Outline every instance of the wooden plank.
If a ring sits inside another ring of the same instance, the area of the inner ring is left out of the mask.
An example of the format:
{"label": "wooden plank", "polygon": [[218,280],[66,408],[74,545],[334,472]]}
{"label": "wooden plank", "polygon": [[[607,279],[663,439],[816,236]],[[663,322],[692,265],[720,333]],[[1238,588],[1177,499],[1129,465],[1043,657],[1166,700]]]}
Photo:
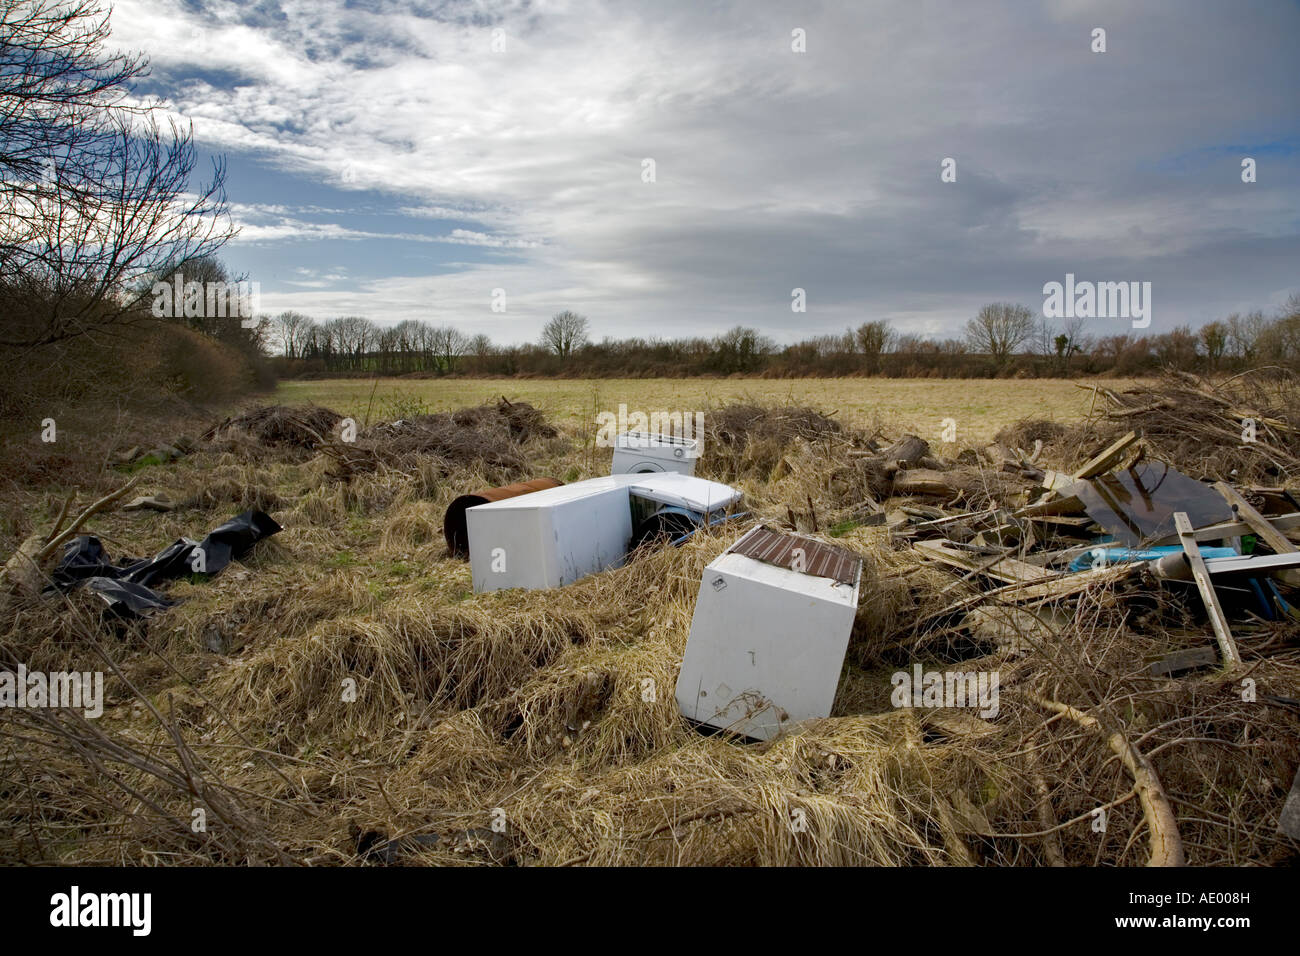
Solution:
{"label": "wooden plank", "polygon": [[1002,602],[1024,604],[1035,602],[1054,601],[1073,595],[1096,585],[1109,584],[1137,574],[1143,566],[1143,562],[1126,562],[1080,572],[1062,574],[1050,580],[1028,583],[1023,582],[1011,584],[955,601],[924,619],[929,620],[976,607],[987,602]]}
{"label": "wooden plank", "polygon": [[1218,655],[1214,648],[1209,646],[1176,651],[1150,658],[1147,670],[1153,676],[1169,676],[1217,663]]}
{"label": "wooden plank", "polygon": [[1254,533],[1276,553],[1281,554],[1297,550],[1295,546],[1283,535],[1234,488],[1225,482],[1219,481],[1212,486],[1222,495],[1240,519],[1246,522]]}
{"label": "wooden plank", "polygon": [[[1280,555],[1297,552],[1295,545],[1270,523],[1267,518],[1257,511],[1239,491],[1228,483],[1220,481],[1212,485],[1222,495],[1238,517],[1246,522],[1257,537],[1261,540],[1276,554]],[[1275,577],[1284,583],[1293,586],[1300,585],[1300,569],[1278,570]]]}
{"label": "wooden plank", "polygon": [[1091,478],[1110,470],[1118,462],[1125,451],[1139,439],[1137,431],[1131,431],[1092,458],[1072,475],[1075,480]]}
{"label": "wooden plank", "polygon": [[1043,478],[1036,483],[1048,491],[1060,491],[1074,484],[1075,478],[1068,474],[1048,469],[1043,469]]}
{"label": "wooden plank", "polygon": [[984,557],[963,552],[938,541],[918,541],[912,546],[927,557],[964,570],[976,572],[1010,583],[1032,582],[1057,577],[1056,572],[1006,556]]}
{"label": "wooden plank", "polygon": [[1192,571],[1193,576],[1206,608],[1225,664],[1230,665],[1240,663],[1241,659],[1229,626],[1218,599],[1195,537],[1190,520],[1186,512],[1175,512],[1174,517],[1176,528]]}
{"label": "wooden plank", "polygon": [[1049,500],[1039,501],[1025,506],[1012,513],[1012,517],[1016,518],[1059,515],[1080,514],[1084,512],[1082,501],[1073,495],[1066,497],[1054,497]]}
{"label": "wooden plank", "polygon": [[[1243,520],[1219,523],[1194,530],[1194,537],[1198,542],[1220,540],[1252,533],[1252,527]],[[1289,514],[1271,517],[1266,519],[1273,527],[1281,531],[1300,531],[1300,511]],[[1181,539],[1176,532],[1150,541],[1152,547],[1179,544]]]}
{"label": "wooden plank", "polygon": [[935,520],[920,523],[915,526],[918,531],[936,529],[954,522],[968,522],[973,523],[997,516],[998,509],[994,508],[981,511],[974,511],[946,516]]}

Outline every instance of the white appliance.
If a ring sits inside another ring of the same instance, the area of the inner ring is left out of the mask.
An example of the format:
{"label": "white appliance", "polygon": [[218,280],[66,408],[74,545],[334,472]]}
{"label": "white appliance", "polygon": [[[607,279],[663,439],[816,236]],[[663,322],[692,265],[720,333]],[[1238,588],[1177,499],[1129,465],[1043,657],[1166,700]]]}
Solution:
{"label": "white appliance", "polygon": [[632,544],[634,521],[667,508],[708,516],[739,501],[741,493],[727,485],[675,473],[657,475],[624,474],[586,480],[474,506],[465,511],[473,588],[477,592],[519,587],[533,589],[565,586],[587,575],[622,565]]}
{"label": "white appliance", "polygon": [[743,493],[725,484],[678,473],[667,472],[658,475],[638,474],[618,477],[630,479],[628,487],[631,494],[662,505],[673,506],[704,514],[724,509],[740,501]]}
{"label": "white appliance", "polygon": [[698,440],[656,433],[624,432],[616,435],[611,474],[670,472],[693,476],[699,452]]}
{"label": "white appliance", "polygon": [[768,740],[803,720],[830,715],[858,603],[862,559],[848,552],[806,537],[773,531],[760,525],[748,532],[705,568],[676,690],[680,712],[690,720],[752,738]]}

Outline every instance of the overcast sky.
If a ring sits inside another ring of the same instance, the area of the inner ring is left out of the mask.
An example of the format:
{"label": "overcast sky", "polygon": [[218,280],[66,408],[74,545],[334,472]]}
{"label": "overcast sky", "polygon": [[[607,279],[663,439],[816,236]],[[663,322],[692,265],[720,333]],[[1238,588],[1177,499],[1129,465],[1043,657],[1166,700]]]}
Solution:
{"label": "overcast sky", "polygon": [[[758,327],[782,343],[884,317],[906,333],[951,336],[985,301],[1012,300],[1042,310],[1044,282],[1078,280],[1152,282],[1152,332],[1257,308],[1272,312],[1300,283],[1300,3],[1295,1],[836,2],[409,2],[116,0],[113,43],[149,54],[154,77],[140,92],[162,95],[189,122],[204,153],[226,155],[231,208],[243,231],[222,258],[261,284],[264,311],[295,308],[321,319],[359,313],[381,322],[418,318],[511,342],[534,340],[549,315],[569,307],[589,316],[594,337],[711,335],[738,323]],[[1127,332],[1124,319],[1094,319],[1090,333]],[[791,312],[793,288],[806,289],[807,313]],[[1257,182],[1242,183],[1242,158],[1255,159]],[[957,182],[941,182],[941,161],[955,159]],[[490,310],[496,288],[506,290],[506,313]],[[1092,52],[1094,28],[1105,29],[1106,52]],[[654,160],[654,182],[644,182],[645,159]],[[801,29],[807,51],[792,50]]]}

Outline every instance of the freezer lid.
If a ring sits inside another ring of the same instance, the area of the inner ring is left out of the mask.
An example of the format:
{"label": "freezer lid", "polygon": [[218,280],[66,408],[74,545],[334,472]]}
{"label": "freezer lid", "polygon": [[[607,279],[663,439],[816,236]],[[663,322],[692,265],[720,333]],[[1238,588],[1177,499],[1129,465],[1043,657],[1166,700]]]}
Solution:
{"label": "freezer lid", "polygon": [[594,478],[533,492],[527,495],[516,496],[473,506],[466,511],[533,511],[599,495],[621,491],[628,482],[619,479],[633,476],[608,476]]}
{"label": "freezer lid", "polygon": [[726,553],[743,556],[760,562],[811,576],[828,578],[837,582],[857,586],[863,563],[861,557],[847,550],[801,535],[777,531],[760,524],[748,532],[729,547]]}
{"label": "freezer lid", "polygon": [[679,507],[701,513],[708,513],[724,509],[742,499],[742,492],[725,484],[691,476],[668,472],[651,475],[636,475],[636,481],[629,485],[629,493],[660,504]]}

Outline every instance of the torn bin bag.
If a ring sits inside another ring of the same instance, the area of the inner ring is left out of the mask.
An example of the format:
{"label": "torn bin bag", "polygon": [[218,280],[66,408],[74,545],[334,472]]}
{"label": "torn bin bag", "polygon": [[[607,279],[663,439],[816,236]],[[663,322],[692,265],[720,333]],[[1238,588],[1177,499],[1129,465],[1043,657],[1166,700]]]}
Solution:
{"label": "torn bin bag", "polygon": [[228,520],[198,542],[182,537],[151,558],[132,560],[116,565],[111,563],[98,538],[81,535],[66,545],[62,559],[52,575],[53,588],[65,592],[85,584],[102,597],[116,610],[144,614],[169,607],[174,604],[152,590],[158,584],[193,573],[216,574],[226,567],[232,559],[242,556],[258,541],[281,530],[280,526],[263,511],[248,511]]}
{"label": "torn bin bag", "polygon": [[134,616],[144,616],[173,607],[177,603],[150,589],[135,583],[97,576],[88,579],[85,583],[87,590],[94,592],[106,602],[110,610],[127,617]]}

